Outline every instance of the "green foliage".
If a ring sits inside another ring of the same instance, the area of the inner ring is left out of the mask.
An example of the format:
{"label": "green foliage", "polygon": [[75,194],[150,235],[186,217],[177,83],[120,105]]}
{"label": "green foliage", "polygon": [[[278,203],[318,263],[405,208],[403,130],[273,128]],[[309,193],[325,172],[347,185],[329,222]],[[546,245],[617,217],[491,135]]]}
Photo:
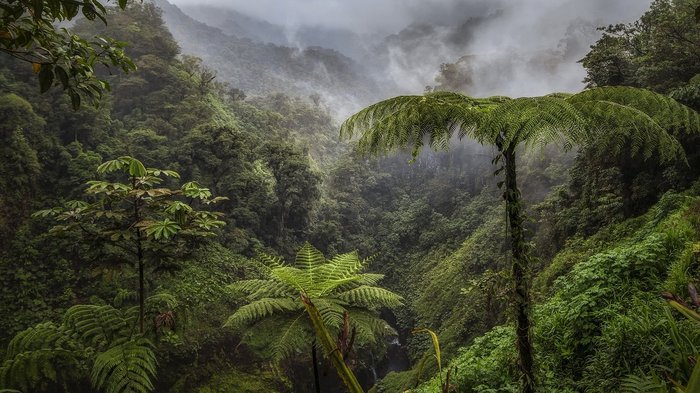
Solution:
{"label": "green foliage", "polygon": [[74,391],[89,377],[94,388],[101,392],[152,392],[156,369],[156,361],[153,346],[148,339],[135,334],[135,318],[126,316],[124,312],[109,306],[80,305],[69,308],[60,326],[49,322],[40,324],[17,334],[10,343],[0,370],[0,386],[38,392],[47,391]]}
{"label": "green foliage", "polygon": [[693,43],[700,37],[700,29],[695,22],[695,11],[697,4],[691,0],[657,0],[652,3],[650,8],[639,20],[629,24],[612,25],[602,29],[604,34],[581,61],[587,72],[586,82],[591,86],[622,85],[645,87],[665,93],[676,87],[682,86],[700,71],[697,63],[694,59],[696,48]]}
{"label": "green foliage", "polygon": [[199,388],[196,393],[215,393],[225,391],[245,393],[256,393],[266,391],[273,391],[281,389],[279,380],[280,376],[273,372],[269,371],[265,371],[261,373],[250,373],[232,369],[217,373],[206,385]]}
{"label": "green foliage", "polygon": [[628,376],[621,384],[621,393],[666,393],[667,391],[665,384],[656,376],[646,376],[642,377],[636,376]]}
{"label": "green foliage", "polygon": [[60,386],[67,390],[67,386],[76,376],[79,372],[81,356],[85,356],[80,345],[69,337],[57,326],[49,322],[40,324],[17,334],[10,343],[0,370],[0,386],[7,388],[13,387],[24,391],[37,390],[46,390],[53,384]]}
{"label": "green foliage", "polygon": [[[452,380],[459,392],[500,393],[511,393],[519,391],[519,386],[513,384],[512,379],[515,373],[514,365],[516,354],[512,343],[516,339],[512,329],[504,327],[498,327],[483,336],[475,339],[471,345],[454,359],[450,366],[455,369]],[[437,392],[442,391],[441,382],[445,377],[436,377],[411,391],[419,392]]]}
{"label": "green foliage", "polygon": [[57,221],[67,224],[55,227],[53,231],[64,231],[74,228],[80,228],[92,235],[113,241],[142,241],[153,240],[154,244],[144,246],[156,249],[158,241],[169,240],[177,235],[188,236],[209,236],[213,234],[212,230],[225,224],[216,218],[221,214],[194,210],[189,204],[177,198],[181,196],[204,205],[210,205],[226,199],[222,197],[213,198],[210,191],[195,182],[184,183],[179,189],[159,187],[166,177],[179,179],[179,173],[172,171],[145,167],[140,161],[128,156],[124,156],[117,159],[104,162],[97,169],[98,174],[108,174],[114,172],[123,172],[127,181],[123,183],[95,180],[87,182],[86,193],[97,200],[93,203],[78,201],[68,201],[65,206],[36,212],[35,216],[40,217],[55,216]]}
{"label": "green foliage", "polygon": [[629,144],[633,155],[641,152],[645,159],[658,149],[664,161],[682,155],[682,148],[666,129],[682,129],[689,133],[697,133],[700,128],[700,115],[672,99],[649,91],[630,88],[594,88],[571,96],[552,95],[542,97],[510,99],[505,97],[477,99],[456,93],[438,92],[427,93],[423,96],[400,96],[371,105],[346,120],[341,127],[341,136],[349,138],[360,132],[359,150],[376,155],[407,147],[411,149],[414,160],[424,143],[435,149],[447,149],[452,136],[470,136],[487,145],[501,144],[504,151],[523,142],[528,146],[540,146],[550,143],[556,143],[568,149],[574,144],[592,144],[601,150],[617,153]]}
{"label": "green foliage", "polygon": [[[313,161],[322,155],[329,160],[336,152],[331,136],[336,132],[326,109],[293,99],[230,102],[223,84],[202,79],[211,71],[201,64],[191,67],[178,57],[179,47],[163,24],[160,11],[154,4],[134,2],[123,10],[106,11],[107,25],[76,18],[69,31],[80,37],[106,36],[129,43],[127,50],[139,69],[128,73],[106,73],[95,63],[95,75],[113,88],[104,94],[100,108],[82,106],[81,111],[72,111],[70,99],[58,89],[40,95],[31,68],[6,56],[0,58],[0,87],[5,93],[0,110],[3,146],[0,155],[7,158],[0,165],[4,190],[0,195],[0,235],[3,245],[0,249],[0,302],[7,317],[2,319],[0,341],[4,346],[14,334],[41,321],[58,319],[71,305],[90,300],[118,298],[120,306],[134,306],[138,300],[135,237],[128,234],[130,212],[121,218],[113,212],[90,216],[86,210],[82,228],[62,231],[61,236],[45,236],[50,224],[68,227],[76,221],[54,222],[29,218],[31,212],[51,206],[61,206],[63,211],[83,209],[85,205],[64,203],[75,199],[92,205],[108,193],[110,203],[123,191],[111,185],[127,183],[128,167],[96,176],[94,170],[107,157],[140,157],[144,168],[168,168],[182,174],[183,179],[200,181],[183,191],[171,174],[155,171],[152,175],[164,181],[150,188],[143,198],[170,199],[154,189],[167,188],[177,192],[176,202],[163,207],[141,233],[146,237],[144,286],[150,294],[167,288],[179,300],[176,307],[162,299],[156,304],[145,298],[145,330],[153,339],[163,375],[155,382],[157,390],[166,390],[181,380],[189,391],[217,373],[216,366],[224,362],[241,371],[240,352],[220,350],[236,346],[236,336],[220,328],[223,316],[232,313],[234,306],[224,286],[255,271],[247,259],[225,248],[252,255],[265,245],[280,245],[279,250],[294,250],[308,230],[321,179]],[[192,205],[184,192],[196,197],[210,193],[231,198],[210,206],[196,199]],[[202,245],[188,230],[195,226],[218,235]],[[198,217],[184,226],[177,221],[191,219],[194,211],[224,211],[226,217]],[[255,376],[254,367],[268,368],[255,354],[249,354],[245,372]],[[155,328],[155,318],[167,323],[174,309],[174,328]],[[85,377],[77,387],[70,385],[68,391],[93,391]],[[328,139],[323,150],[305,141],[315,141],[319,135]],[[85,182],[98,179],[92,194],[84,194]],[[119,239],[113,240],[107,230],[120,231]],[[169,220],[181,228],[173,236]],[[217,230],[224,219],[229,229]],[[133,307],[127,316],[137,318]],[[198,367],[210,361],[213,367]],[[106,202],[105,209],[117,206]]]}
{"label": "green foliage", "polygon": [[181,177],[176,171],[145,167],[140,161],[129,156],[123,156],[106,162],[97,167],[98,174],[118,173],[127,179],[124,183],[96,180],[88,181],[86,192],[96,202],[68,201],[64,206],[35,212],[34,217],[53,217],[62,224],[51,228],[54,233],[63,233],[74,230],[82,232],[93,241],[111,243],[127,254],[129,259],[134,262],[139,272],[139,307],[140,331],[144,331],[144,301],[145,297],[144,266],[148,258],[153,266],[163,254],[175,254],[186,245],[184,241],[176,238],[199,238],[215,235],[212,231],[224,225],[225,221],[217,220],[222,214],[203,210],[193,210],[192,205],[196,202],[204,207],[226,199],[225,197],[213,197],[210,190],[193,181],[185,183],[178,189],[161,187],[166,177],[177,179]]}
{"label": "green foliage", "polygon": [[414,159],[426,141],[431,148],[447,149],[451,137],[459,130],[460,136],[469,135],[484,113],[503,101],[499,98],[489,99],[475,99],[455,93],[435,92],[420,96],[401,96],[382,101],[364,109],[349,118],[341,125],[340,136],[350,139],[355,135],[361,133],[359,145],[360,151],[377,155],[404,148],[410,148]]}
{"label": "green foliage", "polygon": [[[438,337],[436,333],[428,329],[417,329],[413,331],[414,334],[419,333],[427,333],[431,338],[434,353],[432,356],[435,360],[437,364],[438,372],[440,375],[442,372],[442,360],[439,341]],[[419,363],[419,367],[417,371],[416,384],[417,385],[420,383],[420,379],[422,375],[426,356],[424,356],[423,360]],[[443,385],[444,390],[445,385]]]}
{"label": "green foliage", "polygon": [[245,280],[230,285],[232,289],[244,293],[249,303],[241,307],[227,319],[226,325],[239,331],[266,319],[279,327],[281,333],[270,338],[276,359],[290,356],[301,347],[310,345],[309,322],[304,316],[305,307],[300,297],[308,298],[318,310],[324,325],[336,336],[343,328],[345,317],[349,320],[350,328],[356,333],[355,340],[359,345],[376,344],[378,337],[384,337],[394,331],[376,315],[381,307],[393,308],[401,305],[402,297],[375,285],[384,276],[379,274],[361,273],[368,265],[371,259],[360,260],[356,252],[337,255],[327,260],[322,253],[306,242],[298,252],[293,265],[286,265],[277,257],[263,256],[266,266],[263,279]]}
{"label": "green foliage", "polygon": [[[419,292],[412,303],[418,317],[416,324],[420,326],[429,326],[442,336],[444,358],[454,357],[458,343],[484,332],[502,321],[501,316],[509,303],[506,295],[507,277],[497,273],[507,269],[502,207],[497,205],[484,213],[488,218],[468,236],[461,246],[450,255],[436,260],[435,264],[425,269],[418,277],[425,277]],[[464,277],[475,277],[468,280]]]}
{"label": "green foliage", "polygon": [[[29,1],[12,1],[4,6],[0,19],[0,51],[19,60],[31,63],[33,71],[37,74],[41,92],[46,92],[55,84],[61,86],[69,96],[75,110],[81,106],[81,98],[85,98],[95,104],[99,103],[104,91],[110,91],[109,83],[95,75],[95,65],[100,64],[108,68],[117,67],[127,72],[136,68],[132,61],[124,54],[125,43],[105,37],[96,36],[90,41],[72,33],[66,28],[57,29],[55,22],[71,21],[80,13],[88,20],[92,21],[97,18],[106,23],[107,10],[101,0],[91,0],[79,3],[63,0],[51,0]],[[118,6],[123,9],[127,6],[127,0],[118,0]]]}
{"label": "green foliage", "polygon": [[141,393],[149,392],[153,390],[152,380],[156,373],[156,360],[149,341],[141,338],[116,345],[101,353],[96,357],[91,377],[93,385],[100,390],[106,393],[136,392]]}
{"label": "green foliage", "polygon": [[683,149],[677,139],[672,136],[682,132],[696,134],[700,128],[700,115],[691,109],[666,96],[654,93],[648,90],[625,87],[602,87],[588,90],[570,97],[568,101],[588,117],[595,128],[588,142],[597,150],[619,154],[622,148],[629,149],[632,156],[639,155],[648,160],[655,151],[659,154],[662,163],[684,157]]}
{"label": "green foliage", "polygon": [[[698,114],[671,99],[654,93],[625,88],[599,88],[570,96],[558,94],[543,97],[511,99],[499,97],[479,100],[456,93],[429,92],[422,96],[402,96],[389,99],[365,108],[345,121],[340,130],[341,137],[352,138],[355,133],[362,132],[358,145],[359,152],[379,154],[409,146],[414,161],[425,143],[434,148],[447,149],[453,135],[474,137],[480,143],[494,146],[499,150],[491,163],[498,164],[501,160],[504,164],[495,172],[496,176],[505,170],[505,182],[499,182],[499,188],[505,183],[506,212],[510,231],[512,254],[513,296],[517,323],[517,346],[520,356],[519,363],[524,380],[523,393],[534,392],[533,354],[530,333],[529,267],[530,263],[529,244],[525,241],[522,199],[516,180],[515,150],[523,143],[526,147],[542,146],[555,141],[568,150],[575,144],[597,145],[596,149],[618,152],[626,145],[631,144],[631,154],[637,154],[644,146],[644,158],[650,157],[652,151],[659,149],[662,161],[682,155],[681,145],[662,127],[671,120],[675,126],[677,111],[688,115],[681,120],[681,127],[689,125],[691,133],[697,133],[700,125]],[[603,127],[590,127],[603,120]],[[607,131],[609,127],[615,130],[611,133]],[[595,108],[604,106],[602,111]]]}
{"label": "green foliage", "polygon": [[[697,198],[681,194],[669,194],[644,216],[607,229],[562,253],[561,257],[573,259],[573,269],[555,281],[551,294],[534,309],[534,338],[539,354],[539,378],[543,392],[563,392],[584,391],[591,392],[632,391],[668,391],[656,375],[671,374],[674,380],[686,383],[691,374],[692,367],[687,361],[700,332],[688,323],[679,323],[667,316],[667,308],[657,294],[674,279],[670,274],[678,262],[690,272],[697,270],[697,260],[687,260],[700,234],[692,224],[695,220]],[[515,388],[505,370],[512,370],[514,352],[510,328],[504,325],[473,341],[464,353],[450,363],[458,368],[453,377],[459,391],[510,391]],[[492,342],[497,332],[509,332],[502,340],[502,352],[492,347],[484,347],[484,343]],[[421,388],[425,391],[439,391],[439,378],[435,377]],[[678,276],[677,280],[687,280],[686,276]]]}
{"label": "green foliage", "polygon": [[377,383],[373,389],[369,391],[370,393],[374,392],[379,393],[404,392],[415,385],[416,377],[416,372],[412,370],[408,371],[399,372],[393,371],[389,373]]}

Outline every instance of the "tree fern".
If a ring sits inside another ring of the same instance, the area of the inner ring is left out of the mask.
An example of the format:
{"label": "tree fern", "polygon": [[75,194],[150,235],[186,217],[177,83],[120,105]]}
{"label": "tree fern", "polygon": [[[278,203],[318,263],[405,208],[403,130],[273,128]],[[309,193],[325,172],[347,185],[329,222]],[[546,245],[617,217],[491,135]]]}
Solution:
{"label": "tree fern", "polygon": [[325,330],[336,337],[343,330],[347,314],[349,326],[357,331],[356,342],[360,345],[377,343],[377,338],[395,333],[389,325],[378,317],[378,310],[383,307],[395,307],[401,305],[402,297],[375,285],[384,277],[380,274],[361,273],[369,264],[370,259],[360,259],[356,252],[338,255],[328,260],[322,253],[306,242],[298,252],[293,265],[286,265],[278,258],[263,256],[263,263],[268,266],[263,278],[238,282],[231,285],[231,290],[245,296],[248,303],[237,309],[227,320],[225,325],[242,333],[242,339],[250,343],[273,330],[278,333],[267,338],[268,345],[275,359],[280,359],[310,348],[315,334],[303,299],[309,299]]}
{"label": "tree fern", "polygon": [[[592,89],[575,95],[553,94],[548,96],[511,99],[499,97],[478,99],[454,93],[433,92],[420,96],[399,96],[369,106],[346,120],[340,128],[341,137],[350,138],[359,133],[358,151],[362,153],[380,154],[399,149],[409,149],[414,159],[425,145],[435,149],[447,149],[453,136],[474,138],[481,143],[495,146],[498,150],[493,164],[504,163],[495,173],[505,172],[505,190],[504,194],[511,240],[513,286],[519,365],[523,379],[523,393],[534,393],[534,364],[530,334],[529,267],[529,248],[524,233],[524,216],[520,191],[517,186],[516,153],[519,146],[530,147],[556,143],[567,149],[577,144],[589,145],[598,151],[616,154],[627,148],[632,155],[647,159],[656,152],[662,162],[685,158],[680,144],[673,135],[680,132],[697,133],[700,129],[700,118],[697,113],[670,98],[645,90],[621,87]],[[340,300],[368,302],[362,295],[380,295],[376,291],[355,287],[346,289]]]}

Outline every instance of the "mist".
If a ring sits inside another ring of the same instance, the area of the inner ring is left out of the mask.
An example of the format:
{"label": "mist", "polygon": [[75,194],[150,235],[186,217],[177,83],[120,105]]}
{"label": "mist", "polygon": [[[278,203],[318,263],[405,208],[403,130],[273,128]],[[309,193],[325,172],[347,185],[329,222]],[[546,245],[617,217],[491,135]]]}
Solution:
{"label": "mist", "polygon": [[263,0],[252,2],[241,0],[209,0],[205,1],[175,0],[176,5],[191,9],[206,5],[229,9],[280,27],[284,32],[287,42],[276,43],[301,47],[322,46],[337,50],[366,66],[376,79],[390,82],[395,86],[384,94],[421,93],[427,85],[441,87],[437,77],[442,63],[456,63],[469,81],[459,86],[441,86],[460,90],[473,95],[505,95],[516,96],[539,95],[555,91],[576,91],[583,88],[584,69],[577,63],[600,35],[596,27],[637,19],[650,4],[650,0],[564,0],[467,1],[451,0],[356,0],[351,2],[336,0]]}

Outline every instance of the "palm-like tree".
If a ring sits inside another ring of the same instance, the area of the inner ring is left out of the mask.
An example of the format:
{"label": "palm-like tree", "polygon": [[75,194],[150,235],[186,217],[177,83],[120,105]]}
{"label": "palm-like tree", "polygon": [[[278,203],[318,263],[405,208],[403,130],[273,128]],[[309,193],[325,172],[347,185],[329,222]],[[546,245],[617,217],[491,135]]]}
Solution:
{"label": "palm-like tree", "polygon": [[393,329],[378,316],[379,309],[385,307],[392,308],[401,305],[402,297],[377,285],[384,275],[361,272],[368,266],[370,259],[360,259],[356,252],[337,255],[327,260],[322,253],[306,242],[298,252],[293,265],[287,265],[279,258],[267,255],[261,256],[266,266],[264,279],[243,280],[230,286],[246,294],[249,303],[241,307],[227,319],[226,325],[238,330],[252,326],[243,339],[255,333],[255,326],[270,324],[277,326],[282,333],[270,338],[274,356],[277,360],[287,356],[302,348],[311,347],[317,392],[319,388],[315,341],[320,341],[344,382],[352,392],[361,391],[359,384],[344,362],[354,343],[362,345],[375,343],[378,338],[394,333]]}
{"label": "palm-like tree", "polygon": [[591,146],[597,150],[614,154],[628,148],[633,155],[640,155],[645,159],[657,153],[661,161],[685,159],[683,149],[674,136],[679,132],[696,132],[700,127],[700,118],[697,113],[668,97],[642,89],[623,87],[605,87],[588,90],[574,95],[562,94],[512,99],[505,97],[475,98],[456,93],[444,92],[433,92],[420,96],[399,96],[371,105],[352,116],[342,124],[340,132],[342,137],[350,138],[359,133],[358,150],[362,153],[379,155],[400,149],[410,149],[414,160],[425,145],[435,149],[447,149],[453,137],[471,137],[483,144],[495,146],[498,152],[492,163],[502,165],[496,172],[496,176],[504,171],[504,193],[510,234],[517,345],[524,393],[532,393],[535,388],[529,314],[530,308],[528,271],[530,255],[523,229],[524,215],[516,175],[516,153],[521,145],[527,148],[557,143],[568,149],[576,145]]}

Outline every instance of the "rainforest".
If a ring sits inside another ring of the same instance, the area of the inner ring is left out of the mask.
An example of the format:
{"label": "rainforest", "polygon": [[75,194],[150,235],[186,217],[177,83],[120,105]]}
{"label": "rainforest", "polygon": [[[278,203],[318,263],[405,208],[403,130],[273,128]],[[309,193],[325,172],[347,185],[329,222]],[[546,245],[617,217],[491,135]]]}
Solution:
{"label": "rainforest", "polygon": [[4,0],[0,2],[0,393],[191,393],[319,392],[426,393],[700,393],[700,0],[354,0],[350,1],[264,0]]}

